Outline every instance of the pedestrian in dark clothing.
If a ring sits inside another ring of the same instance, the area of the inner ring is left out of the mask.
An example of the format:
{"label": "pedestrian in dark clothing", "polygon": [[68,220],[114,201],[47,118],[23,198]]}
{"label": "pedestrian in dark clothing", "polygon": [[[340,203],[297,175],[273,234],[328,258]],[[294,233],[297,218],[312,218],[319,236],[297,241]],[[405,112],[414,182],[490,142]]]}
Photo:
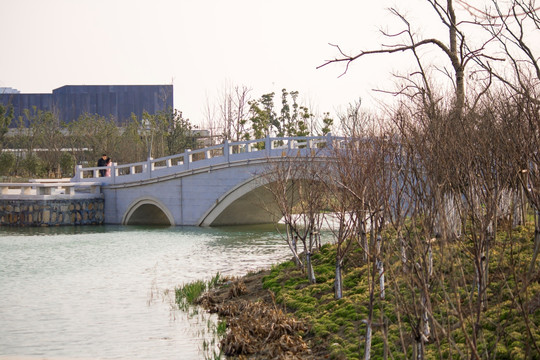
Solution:
{"label": "pedestrian in dark clothing", "polygon": [[[99,167],[103,167],[107,166],[107,162],[108,158],[106,154],[103,154],[101,158],[98,160],[97,165]],[[100,177],[104,177],[106,174],[106,169],[100,169],[99,171]]]}

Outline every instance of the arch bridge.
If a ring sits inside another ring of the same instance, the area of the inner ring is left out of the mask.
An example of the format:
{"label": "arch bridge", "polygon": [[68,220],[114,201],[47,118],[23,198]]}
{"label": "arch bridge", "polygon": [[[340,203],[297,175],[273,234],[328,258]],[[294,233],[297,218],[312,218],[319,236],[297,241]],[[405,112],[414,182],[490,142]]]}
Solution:
{"label": "arch bridge", "polygon": [[263,174],[273,161],[308,156],[324,158],[330,156],[333,148],[340,147],[345,138],[327,135],[319,137],[289,137],[257,139],[239,142],[228,142],[218,145],[196,150],[188,150],[180,154],[129,164],[112,164],[110,177],[100,177],[98,172],[104,168],[94,167],[84,168],[78,165],[72,182],[99,182],[105,199],[105,222],[111,224],[180,225],[203,226],[234,225],[272,223],[277,222],[276,211],[272,211],[274,200],[266,189]]}

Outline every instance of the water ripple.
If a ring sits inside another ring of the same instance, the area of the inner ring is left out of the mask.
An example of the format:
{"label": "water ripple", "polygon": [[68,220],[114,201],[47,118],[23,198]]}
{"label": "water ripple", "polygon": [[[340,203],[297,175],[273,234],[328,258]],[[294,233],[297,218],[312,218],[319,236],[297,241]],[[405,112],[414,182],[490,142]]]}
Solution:
{"label": "water ripple", "polygon": [[100,226],[44,229],[0,229],[0,360],[46,357],[52,359],[200,359],[201,335],[206,329],[206,319],[190,317],[175,310],[172,304],[174,287],[199,279],[209,279],[218,272],[228,275],[240,275],[252,270],[268,266],[287,257],[288,249],[275,232],[265,228],[229,228],[223,229]]}

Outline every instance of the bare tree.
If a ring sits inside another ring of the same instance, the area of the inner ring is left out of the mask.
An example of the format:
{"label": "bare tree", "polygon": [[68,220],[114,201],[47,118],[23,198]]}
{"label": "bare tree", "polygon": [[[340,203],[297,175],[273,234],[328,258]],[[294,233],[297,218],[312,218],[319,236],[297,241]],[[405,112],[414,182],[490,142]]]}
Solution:
{"label": "bare tree", "polygon": [[334,297],[340,300],[343,296],[343,266],[345,258],[351,249],[358,232],[359,214],[355,205],[356,200],[354,196],[351,196],[349,185],[355,180],[355,171],[352,159],[355,158],[351,155],[352,149],[351,145],[346,147],[334,149],[333,154],[337,160],[331,163],[329,174],[325,183],[329,190],[329,198],[333,215],[331,221],[327,221],[335,239],[336,249],[334,291]]}
{"label": "bare tree", "polygon": [[[504,9],[499,2],[492,0],[492,8],[485,10],[471,8],[471,12],[486,22],[485,28],[496,38],[506,57],[510,70],[506,67],[501,71],[486,61],[480,62],[483,67],[506,86],[505,96],[513,101],[517,105],[507,104],[506,109],[515,109],[513,116],[505,117],[507,124],[507,134],[513,135],[509,149],[517,155],[514,163],[517,167],[515,171],[522,186],[522,190],[535,212],[536,233],[535,238],[535,249],[528,274],[533,273],[537,257],[540,250],[540,190],[540,158],[537,145],[540,138],[540,122],[538,112],[540,104],[538,98],[540,87],[540,67],[536,44],[540,28],[539,8],[534,0],[511,0]],[[508,124],[510,118],[512,123]]]}
{"label": "bare tree", "polygon": [[244,85],[238,86],[231,86],[224,89],[221,95],[218,116],[218,121],[221,125],[223,138],[232,141],[239,141],[246,138],[246,135],[248,131],[248,116],[250,108],[249,103],[251,89]]}
{"label": "bare tree", "polygon": [[216,118],[216,112],[215,105],[211,104],[207,96],[204,111],[204,117],[202,125],[202,129],[206,129],[209,131],[210,141],[210,145],[214,145],[219,132],[217,119]]}
{"label": "bare tree", "polygon": [[285,225],[285,239],[293,255],[295,262],[299,267],[303,268],[303,263],[299,256],[297,244],[297,237],[292,228],[292,224],[294,224],[294,214],[293,212],[294,206],[298,201],[298,193],[296,189],[296,182],[298,178],[296,162],[287,158],[277,160],[267,167],[263,175],[265,187],[270,193],[277,206],[279,213],[276,217],[282,219]]}
{"label": "bare tree", "polygon": [[[477,58],[477,62],[493,76],[510,88],[516,93],[525,96],[532,95],[530,89],[539,86],[540,74],[540,68],[536,45],[537,39],[540,32],[540,17],[538,13],[540,6],[537,6],[534,0],[513,0],[506,2],[491,0],[492,6],[486,9],[481,9],[468,5],[468,9],[498,43],[504,55],[505,63],[510,66],[494,66],[487,58]],[[538,101],[534,96],[530,98]]]}
{"label": "bare tree", "polygon": [[341,131],[345,136],[353,138],[361,137],[366,131],[372,127],[375,120],[373,116],[361,108],[361,98],[348,104],[345,110],[338,112],[338,118],[340,123]]}
{"label": "bare tree", "polygon": [[446,28],[448,36],[446,40],[427,37],[418,39],[410,23],[402,13],[394,8],[390,9],[391,13],[397,17],[403,24],[403,29],[395,33],[383,32],[384,36],[390,40],[389,44],[383,44],[380,49],[365,50],[352,54],[346,53],[337,45],[330,44],[338,50],[338,56],[323,63],[319,68],[335,63],[345,63],[345,74],[352,62],[366,56],[410,52],[414,57],[418,71],[412,74],[421,78],[418,82],[408,78],[410,84],[393,93],[402,94],[414,97],[418,95],[430,109],[443,99],[437,98],[433,88],[430,83],[429,75],[425,61],[420,53],[420,49],[429,46],[439,49],[450,65],[450,70],[443,64],[435,64],[440,71],[451,79],[454,87],[454,102],[453,107],[459,116],[464,109],[466,96],[465,85],[465,71],[471,60],[478,58],[493,58],[486,54],[485,49],[489,39],[473,48],[469,45],[462,27],[474,22],[458,20],[454,6],[454,0],[441,1],[437,0],[426,0],[443,26]]}
{"label": "bare tree", "polygon": [[[312,254],[318,243],[322,218],[322,211],[325,207],[327,198],[324,185],[321,181],[321,175],[325,166],[324,162],[318,160],[316,154],[309,154],[305,156],[300,155],[292,158],[285,158],[274,161],[266,170],[263,176],[266,184],[266,189],[270,192],[275,203],[285,224],[286,232],[285,237],[297,264],[305,269],[310,283],[316,282],[312,264]],[[303,257],[300,256],[298,246],[302,246]]]}
{"label": "bare tree", "polygon": [[[385,298],[384,244],[382,232],[385,225],[385,216],[384,205],[388,203],[388,197],[390,193],[386,162],[389,149],[387,139],[378,132],[370,131],[364,133],[362,137],[349,139],[344,148],[337,149],[337,164],[334,170],[336,178],[336,185],[347,191],[350,198],[343,208],[339,209],[338,217],[340,221],[338,243],[344,243],[344,236],[354,230],[354,235],[364,254],[364,259],[368,269],[367,274],[369,286],[368,318],[364,320],[366,326],[366,335],[364,343],[364,359],[370,359],[375,309],[378,302],[376,298],[377,292],[379,300]],[[336,282],[341,271],[340,262],[345,254],[343,251],[336,256]],[[345,223],[347,212],[350,222]]]}

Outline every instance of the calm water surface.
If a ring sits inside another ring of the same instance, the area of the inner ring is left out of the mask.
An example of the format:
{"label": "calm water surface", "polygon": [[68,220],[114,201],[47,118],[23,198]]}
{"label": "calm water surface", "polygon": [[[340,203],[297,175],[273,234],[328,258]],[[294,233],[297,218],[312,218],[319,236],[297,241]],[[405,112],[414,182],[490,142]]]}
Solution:
{"label": "calm water surface", "polygon": [[288,248],[272,227],[251,227],[211,229],[188,227],[159,228],[110,226],[90,227],[32,228],[21,229],[0,228],[0,359],[26,358],[41,359],[203,359],[202,342],[209,315],[190,316],[174,308],[174,291],[166,292],[182,284],[201,279],[210,279],[218,272],[224,275],[242,275],[252,270],[266,267],[290,257]]}

